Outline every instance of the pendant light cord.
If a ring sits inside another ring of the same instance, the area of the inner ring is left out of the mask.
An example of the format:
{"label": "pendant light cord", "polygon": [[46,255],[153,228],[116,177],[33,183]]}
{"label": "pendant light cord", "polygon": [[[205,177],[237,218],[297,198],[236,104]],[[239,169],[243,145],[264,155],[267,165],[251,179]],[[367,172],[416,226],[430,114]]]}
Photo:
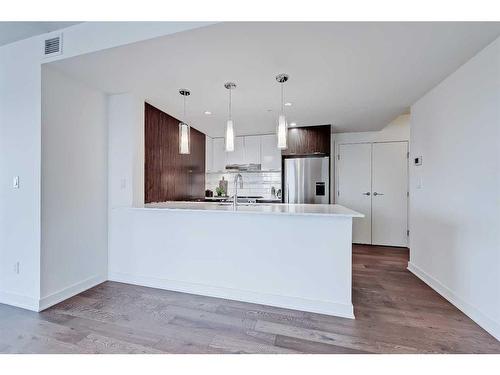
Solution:
{"label": "pendant light cord", "polygon": [[186,96],[183,96],[184,101],[183,104],[184,120],[185,121],[186,121],[185,117],[186,119]]}
{"label": "pendant light cord", "polygon": [[230,86],[229,91],[229,120],[233,119],[232,118],[232,89]]}
{"label": "pendant light cord", "polygon": [[283,115],[284,113],[284,86],[282,81],[281,83],[281,111]]}

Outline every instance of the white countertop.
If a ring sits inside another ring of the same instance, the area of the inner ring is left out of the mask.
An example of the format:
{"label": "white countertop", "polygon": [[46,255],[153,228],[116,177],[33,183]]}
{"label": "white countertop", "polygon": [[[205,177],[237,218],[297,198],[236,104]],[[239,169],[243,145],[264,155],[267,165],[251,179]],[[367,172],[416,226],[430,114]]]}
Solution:
{"label": "white countertop", "polygon": [[[246,197],[241,197],[239,198],[247,199],[255,201],[265,201],[271,203],[281,203],[281,199],[275,198],[268,198],[261,196],[259,197],[254,197],[250,198]],[[205,201],[211,201],[215,202],[224,201],[232,201],[232,196],[216,196],[212,197],[204,197]]]}
{"label": "white countertop", "polygon": [[364,215],[340,205],[334,204],[293,204],[273,203],[267,204],[263,203],[255,204],[238,204],[236,211],[231,204],[226,204],[207,202],[161,202],[146,204],[143,209],[158,209],[219,212],[242,213],[267,214],[301,215],[310,216],[333,216],[356,217],[364,217]]}

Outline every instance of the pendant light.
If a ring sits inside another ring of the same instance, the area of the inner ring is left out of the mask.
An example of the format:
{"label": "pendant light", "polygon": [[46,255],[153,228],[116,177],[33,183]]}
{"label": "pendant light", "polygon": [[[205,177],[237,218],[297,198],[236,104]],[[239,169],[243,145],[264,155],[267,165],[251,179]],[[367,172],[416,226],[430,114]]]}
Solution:
{"label": "pendant light", "polygon": [[277,145],[279,149],[287,149],[287,132],[288,126],[285,115],[284,94],[284,83],[288,81],[289,77],[287,74],[283,73],[276,76],[276,80],[281,86],[281,111],[278,118],[277,135],[278,141]]}
{"label": "pendant light", "polygon": [[[190,126],[182,120],[179,124],[179,154],[190,154]],[[183,108],[183,118],[186,119],[186,98],[190,95],[190,91],[187,89],[180,89],[179,92],[183,97],[184,103]]]}
{"label": "pendant light", "polygon": [[225,137],[225,152],[234,152],[234,126],[232,118],[232,89],[236,88],[236,84],[232,82],[228,82],[224,84],[225,88],[229,90],[229,105],[228,110],[229,116],[226,124]]}

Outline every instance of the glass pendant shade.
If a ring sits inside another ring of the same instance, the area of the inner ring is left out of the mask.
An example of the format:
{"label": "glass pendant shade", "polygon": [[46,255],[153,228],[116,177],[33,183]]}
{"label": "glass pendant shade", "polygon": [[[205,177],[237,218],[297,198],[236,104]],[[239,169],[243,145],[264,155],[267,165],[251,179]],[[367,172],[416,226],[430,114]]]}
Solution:
{"label": "glass pendant shade", "polygon": [[278,148],[281,149],[286,149],[287,147],[287,135],[288,125],[284,114],[280,114],[278,120],[277,134],[278,142]]}
{"label": "glass pendant shade", "polygon": [[287,149],[287,140],[288,126],[285,115],[284,89],[284,83],[288,81],[289,77],[287,73],[282,73],[276,76],[276,82],[280,83],[281,93],[281,111],[278,118],[277,135],[278,140],[277,145],[279,149]]}
{"label": "glass pendant shade", "polygon": [[223,85],[228,91],[229,100],[228,111],[228,119],[226,123],[225,136],[225,152],[234,152],[235,147],[235,143],[234,124],[232,118],[232,90],[236,88],[236,84],[233,82],[227,82]]}
{"label": "glass pendant shade", "polygon": [[228,152],[233,152],[234,150],[234,133],[233,120],[229,119],[231,120],[228,120],[226,125],[225,140],[225,151]]}
{"label": "glass pendant shade", "polygon": [[180,122],[179,125],[179,153],[182,154],[189,154],[190,152],[190,127],[187,123]]}
{"label": "glass pendant shade", "polygon": [[[190,154],[190,126],[184,122],[182,120],[179,124],[179,135],[178,139],[179,143],[179,154]],[[185,121],[186,115],[186,98],[190,95],[190,91],[187,89],[180,89],[179,92],[180,95],[183,96],[183,118]]]}

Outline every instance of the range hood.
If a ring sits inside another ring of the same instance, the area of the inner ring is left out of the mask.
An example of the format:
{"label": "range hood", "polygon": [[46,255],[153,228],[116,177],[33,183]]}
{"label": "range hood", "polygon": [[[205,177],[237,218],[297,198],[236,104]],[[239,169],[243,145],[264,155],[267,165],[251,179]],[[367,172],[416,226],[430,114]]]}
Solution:
{"label": "range hood", "polygon": [[250,163],[252,164],[229,164],[225,167],[227,171],[261,171],[261,164],[256,164]]}

